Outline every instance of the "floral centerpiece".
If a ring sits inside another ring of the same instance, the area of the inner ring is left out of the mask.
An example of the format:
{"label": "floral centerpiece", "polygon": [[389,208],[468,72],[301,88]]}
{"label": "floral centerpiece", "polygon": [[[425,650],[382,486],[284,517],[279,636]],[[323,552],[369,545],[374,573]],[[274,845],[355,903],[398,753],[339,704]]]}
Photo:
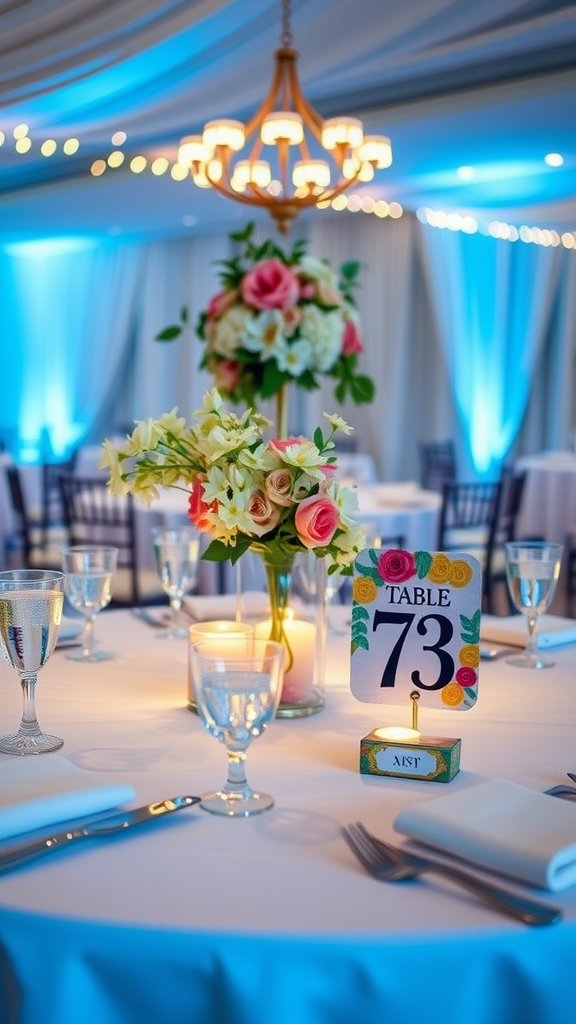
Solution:
{"label": "floral centerpiece", "polygon": [[[253,240],[254,224],[250,223],[244,230],[230,236],[240,247],[240,253],[232,259],[221,261],[221,288],[197,320],[196,333],[206,346],[200,365],[213,374],[216,387],[224,397],[235,403],[255,407],[258,400],[282,396],[286,385],[292,382],[299,387],[311,390],[319,387],[319,378],[325,375],[335,379],[335,399],[341,403],[349,396],[356,404],[372,402],[375,385],[369,376],[358,372],[358,359],[363,350],[359,319],[353,294],[360,265],[354,261],[344,263],[337,275],[327,262],[307,255],[305,241],[297,241],[288,254],[270,240],[258,244]],[[188,309],[183,308],[180,323],[167,327],[156,336],[158,341],[171,341],[188,327]]]}
{"label": "floral centerpiece", "polygon": [[217,388],[205,394],[202,408],[195,413],[193,425],[187,425],[176,409],[156,420],[140,421],[122,448],[105,441],[101,465],[110,469],[109,489],[115,493],[131,493],[148,506],[159,494],[158,487],[180,487],[187,494],[189,518],[197,529],[211,538],[202,558],[218,562],[236,562],[250,547],[261,555],[266,570],[271,610],[271,639],[284,643],[287,649],[286,673],[289,677],[293,657],[285,626],[291,572],[298,553],[309,552],[326,560],[328,571],[351,575],[352,564],[363,543],[363,530],[355,523],[356,495],[337,481],[333,436],[339,430],[349,434],[352,430],[339,415],[327,415],[329,429],[325,437],[319,427],[312,438],[264,439],[264,431],[270,420],[250,409],[240,416],[226,409]]}

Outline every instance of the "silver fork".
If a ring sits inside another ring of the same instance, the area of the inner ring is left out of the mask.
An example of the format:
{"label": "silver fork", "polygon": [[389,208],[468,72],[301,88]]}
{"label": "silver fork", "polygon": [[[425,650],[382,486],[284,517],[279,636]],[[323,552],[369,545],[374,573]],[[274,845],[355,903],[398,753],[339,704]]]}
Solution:
{"label": "silver fork", "polygon": [[441,864],[387,844],[371,835],[361,823],[357,822],[342,829],[343,835],[350,848],[367,871],[378,880],[393,882],[413,878],[428,872],[438,874],[459,885],[494,908],[529,925],[551,924],[561,919],[562,914],[560,910],[517,895],[499,886],[479,880],[458,867]]}

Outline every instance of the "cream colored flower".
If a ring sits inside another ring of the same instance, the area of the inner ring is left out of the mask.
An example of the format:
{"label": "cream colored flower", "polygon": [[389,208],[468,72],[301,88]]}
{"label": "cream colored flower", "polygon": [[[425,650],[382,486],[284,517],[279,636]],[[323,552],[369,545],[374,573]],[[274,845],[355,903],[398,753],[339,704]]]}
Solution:
{"label": "cream colored flower", "polygon": [[291,471],[285,467],[273,470],[266,476],[264,484],[266,492],[272,500],[278,505],[287,507],[293,504],[292,490],[293,486],[293,477]]}
{"label": "cream colored flower", "polygon": [[253,316],[244,306],[240,305],[231,308],[215,323],[210,342],[212,350],[225,358],[233,358],[237,348],[245,346],[248,335],[248,328]]}
{"label": "cream colored flower", "polygon": [[339,511],[341,520],[346,525],[351,526],[355,524],[356,520],[354,513],[358,507],[358,501],[356,492],[345,486],[343,486],[336,480],[332,480],[327,482],[327,492],[335,503]]}
{"label": "cream colored flower", "polygon": [[234,490],[230,496],[227,495],[222,497],[219,502],[218,515],[225,527],[230,530],[239,530],[246,533],[251,533],[253,526],[252,518],[247,510],[247,506],[250,495],[248,491],[242,490]]}
{"label": "cream colored flower", "polygon": [[302,338],[290,344],[285,343],[283,347],[277,352],[276,357],[278,366],[281,371],[290,373],[294,377],[300,376],[303,372],[311,367],[313,360],[313,354],[311,345],[307,339]]}
{"label": "cream colored flower", "polygon": [[275,309],[265,310],[250,318],[246,325],[246,333],[242,343],[248,351],[259,354],[264,361],[277,356],[287,346],[284,331],[284,321],[281,311]]}
{"label": "cream colored flower", "polygon": [[176,437],[180,437],[184,432],[186,428],[186,418],[177,416],[178,410],[176,406],[170,413],[163,414],[157,422],[159,429]]}
{"label": "cream colored flower", "polygon": [[313,354],[313,364],[312,369],[322,372],[326,372],[332,368],[341,354],[343,335],[343,323],[338,311],[325,312],[313,304],[304,307],[300,330],[301,336],[309,341]]}
{"label": "cream colored flower", "polygon": [[324,412],[324,415],[329,422],[334,432],[339,431],[349,435],[353,433],[355,428],[351,426],[339,415],[335,413],[331,414]]}

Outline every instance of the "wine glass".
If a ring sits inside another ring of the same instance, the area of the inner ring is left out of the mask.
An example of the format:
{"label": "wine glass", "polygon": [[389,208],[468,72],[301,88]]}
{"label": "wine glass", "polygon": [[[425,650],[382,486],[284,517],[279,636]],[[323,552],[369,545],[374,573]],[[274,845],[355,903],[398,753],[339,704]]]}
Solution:
{"label": "wine glass", "polygon": [[252,790],[247,781],[245,769],[246,750],[252,740],[261,734],[275,715],[280,698],[284,663],[284,646],[273,641],[245,637],[237,639],[228,638],[225,643],[209,640],[190,646],[193,684],[198,712],[204,726],[212,735],[226,746],[228,758],[228,774],[226,782],[221,789],[202,795],[200,806],[211,813],[233,817],[254,815],[273,807],[274,800],[270,795]]}
{"label": "wine glass", "polygon": [[90,663],[110,659],[113,655],[96,647],[94,637],[94,624],[96,616],[111,600],[112,579],[117,567],[118,548],[109,546],[84,545],[64,548],[62,552],[62,565],[66,575],[65,586],[67,596],[72,606],[84,616],[86,621],[80,651],[73,650],[65,655],[68,660]]}
{"label": "wine glass", "polygon": [[200,545],[200,535],[192,526],[174,529],[153,528],[153,540],[157,569],[163,589],[169,598],[172,612],[172,622],[168,630],[155,634],[159,638],[172,640],[187,638],[188,632],[180,623],[180,612],[184,594],[196,584]]}
{"label": "wine glass", "polygon": [[[191,624],[188,630],[190,646],[209,640],[221,642],[226,642],[230,639],[236,640],[246,637],[253,637],[255,629],[254,624],[235,620],[214,620],[210,621],[203,621]],[[189,658],[188,675],[188,697],[187,704],[189,709],[197,713],[197,707],[195,699],[192,678],[193,667],[191,658]]]}
{"label": "wine glass", "polygon": [[0,572],[0,648],[5,659],[19,674],[23,692],[23,713],[18,732],[0,738],[0,752],[19,755],[38,754],[58,749],[64,744],[61,738],[43,733],[38,723],[35,708],[35,690],[38,672],[48,659],[55,646],[61,621],[64,595],[64,574],[58,571],[30,569]]}
{"label": "wine glass", "polygon": [[519,541],[506,543],[506,571],[509,590],[516,608],[527,616],[528,630],[528,639],[524,654],[508,659],[508,663],[520,667],[539,669],[550,667],[555,663],[542,658],[537,651],[536,642],[536,629],[538,616],[548,608],[553,598],[560,570],[563,547],[559,544],[535,541]]}

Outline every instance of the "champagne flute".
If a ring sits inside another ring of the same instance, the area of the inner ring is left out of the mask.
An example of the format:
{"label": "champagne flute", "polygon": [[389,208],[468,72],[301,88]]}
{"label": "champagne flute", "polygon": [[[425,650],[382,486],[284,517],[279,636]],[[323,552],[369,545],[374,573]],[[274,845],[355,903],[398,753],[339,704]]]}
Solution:
{"label": "champagne flute", "polygon": [[64,574],[56,571],[30,569],[0,572],[0,647],[5,660],[18,672],[23,692],[23,714],[17,733],[0,738],[0,752],[19,755],[38,754],[59,749],[63,744],[63,739],[41,732],[35,709],[35,691],[38,672],[48,659],[56,643],[61,620],[64,596]]}
{"label": "champagne flute", "polygon": [[226,746],[228,758],[228,774],[226,782],[221,789],[202,795],[200,806],[211,813],[232,817],[249,816],[269,809],[274,803],[273,796],[252,790],[247,781],[245,768],[246,750],[253,739],[260,735],[275,716],[280,698],[284,663],[284,647],[279,643],[247,637],[236,639],[229,637],[225,643],[209,640],[190,646],[191,673],[199,715],[206,730]]}
{"label": "champagne flute", "polygon": [[153,541],[157,568],[163,589],[169,598],[172,612],[172,623],[168,630],[156,634],[157,637],[170,640],[187,638],[188,632],[180,623],[180,612],[184,595],[188,591],[192,589],[196,582],[200,547],[200,535],[193,527],[183,527],[176,529],[153,528]]}
{"label": "champagne flute", "polygon": [[85,617],[85,628],[80,650],[67,653],[66,659],[88,663],[111,659],[113,655],[100,649],[95,645],[94,634],[94,623],[97,614],[110,603],[112,579],[117,567],[118,549],[114,547],[93,545],[65,547],[62,552],[62,562],[66,577],[66,593],[71,605]]}
{"label": "champagne flute", "polygon": [[516,608],[527,617],[528,629],[528,639],[524,654],[507,660],[511,665],[535,669],[541,669],[553,666],[554,662],[542,658],[537,651],[536,634],[538,616],[548,608],[553,598],[560,570],[563,547],[559,544],[535,541],[507,542],[506,547],[506,569],[509,591]]}

